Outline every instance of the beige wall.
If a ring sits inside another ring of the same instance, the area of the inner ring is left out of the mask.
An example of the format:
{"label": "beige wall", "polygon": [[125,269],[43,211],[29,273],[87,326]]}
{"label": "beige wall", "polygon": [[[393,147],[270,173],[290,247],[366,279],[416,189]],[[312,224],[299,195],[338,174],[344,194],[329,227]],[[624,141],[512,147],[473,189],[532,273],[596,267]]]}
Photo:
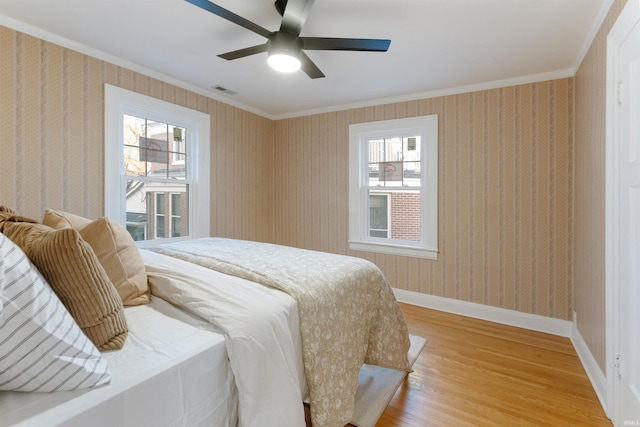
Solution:
{"label": "beige wall", "polygon": [[[573,140],[573,79],[546,82],[451,96],[275,121],[275,236],[278,243],[359,256],[372,260],[384,271],[393,287],[568,320],[571,312],[572,255]],[[353,123],[439,114],[439,256],[437,261],[362,252],[351,252],[348,247],[348,126]]]}
{"label": "beige wall", "polygon": [[605,371],[606,350],[605,333],[605,169],[605,139],[606,95],[605,91],[606,77],[606,38],[627,0],[615,0],[602,26],[575,77],[576,93],[575,107],[576,111],[575,128],[576,139],[575,146],[575,242],[574,268],[575,272],[574,285],[574,305],[577,316],[577,327],[603,372]]}
{"label": "beige wall", "polygon": [[212,200],[211,205],[211,229],[213,234],[237,238],[271,241],[273,237],[272,217],[273,205],[270,159],[272,155],[273,131],[272,121],[160,81],[0,26],[0,127],[2,131],[0,165],[0,204],[9,205],[24,215],[40,219],[45,208],[59,209],[94,218],[103,215],[103,134],[103,86],[107,83],[210,114],[212,142],[211,153]]}

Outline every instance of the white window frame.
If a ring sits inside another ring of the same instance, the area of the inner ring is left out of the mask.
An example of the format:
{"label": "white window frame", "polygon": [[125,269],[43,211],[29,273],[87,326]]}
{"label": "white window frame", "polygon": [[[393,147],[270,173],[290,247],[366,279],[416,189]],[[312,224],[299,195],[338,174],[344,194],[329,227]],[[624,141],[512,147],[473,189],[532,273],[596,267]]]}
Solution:
{"label": "white window frame", "polygon": [[105,85],[105,215],[126,227],[126,180],[131,178],[124,175],[124,165],[123,142],[124,129],[123,116],[128,115],[141,117],[186,128],[187,171],[188,175],[185,181],[189,185],[188,212],[189,235],[177,238],[168,238],[153,240],[137,241],[138,246],[143,246],[209,236],[210,232],[210,174],[209,170],[210,154],[210,115],[110,85]]}
{"label": "white window frame", "polygon": [[[438,251],[438,115],[430,115],[419,117],[353,124],[349,128],[349,245],[352,250],[373,252],[430,259],[437,259]],[[421,135],[421,186],[419,187],[421,196],[420,210],[421,236],[420,241],[414,242],[369,237],[368,228],[369,205],[368,200],[369,185],[368,166],[368,141],[374,139]]]}

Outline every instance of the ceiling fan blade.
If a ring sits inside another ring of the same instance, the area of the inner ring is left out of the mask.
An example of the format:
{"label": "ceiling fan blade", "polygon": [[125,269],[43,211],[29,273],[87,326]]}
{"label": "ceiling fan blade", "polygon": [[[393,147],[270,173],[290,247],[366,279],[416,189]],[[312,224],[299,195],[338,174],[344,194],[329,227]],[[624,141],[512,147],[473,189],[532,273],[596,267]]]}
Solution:
{"label": "ceiling fan blade", "polygon": [[268,38],[271,33],[272,32],[254,23],[219,6],[206,0],[185,0],[188,2],[227,20],[265,37]]}
{"label": "ceiling fan blade", "polygon": [[365,39],[343,38],[302,37],[299,37],[303,44],[303,49],[312,50],[335,50],[358,51],[374,51],[383,52],[387,51],[391,42],[390,40],[380,39]]}
{"label": "ceiling fan blade", "polygon": [[274,5],[278,13],[282,16],[284,15],[284,11],[286,7],[287,3],[288,0],[275,0]]}
{"label": "ceiling fan blade", "polygon": [[246,48],[218,55],[217,56],[224,59],[229,60],[233,60],[260,53],[267,52],[267,43],[263,44]]}
{"label": "ceiling fan blade", "polygon": [[[288,33],[297,37],[301,32],[306,21],[312,6],[313,6],[314,0],[287,0],[285,3],[285,7],[282,21],[280,31]],[[278,5],[276,1],[276,3],[276,8]]]}
{"label": "ceiling fan blade", "polygon": [[326,76],[322,72],[304,52],[301,52],[301,58],[300,56],[301,64],[301,69],[312,79],[322,78]]}

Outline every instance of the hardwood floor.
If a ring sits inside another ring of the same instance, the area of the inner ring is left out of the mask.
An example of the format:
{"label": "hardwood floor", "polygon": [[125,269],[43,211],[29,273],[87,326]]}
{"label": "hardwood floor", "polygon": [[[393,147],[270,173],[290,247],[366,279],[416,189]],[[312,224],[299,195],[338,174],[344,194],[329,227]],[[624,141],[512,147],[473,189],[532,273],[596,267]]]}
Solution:
{"label": "hardwood floor", "polygon": [[414,365],[414,371],[401,386],[375,427],[524,426],[612,426],[603,410],[569,339],[403,304],[401,305],[411,333],[427,338],[427,344]]}

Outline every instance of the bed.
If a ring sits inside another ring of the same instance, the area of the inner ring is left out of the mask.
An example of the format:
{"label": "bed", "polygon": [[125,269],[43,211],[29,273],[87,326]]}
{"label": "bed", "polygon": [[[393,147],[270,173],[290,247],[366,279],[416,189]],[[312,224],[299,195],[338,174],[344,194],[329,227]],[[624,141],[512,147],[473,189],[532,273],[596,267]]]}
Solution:
{"label": "bed", "polygon": [[[314,427],[341,427],[351,420],[358,373],[363,363],[409,371],[407,356],[409,341],[405,321],[386,280],[374,265],[361,259],[249,241],[210,238],[162,244],[140,250],[121,243],[123,229],[107,219],[93,221],[58,212],[64,222],[52,221],[51,211],[43,224],[7,213],[3,222],[0,208],[0,230],[20,245],[48,281],[89,339],[94,342],[111,370],[111,383],[83,390],[47,393],[0,392],[0,411],[9,425],[87,425],[91,419],[91,425],[228,426],[305,426],[303,400],[309,400]],[[80,249],[63,260],[49,260],[51,248],[43,255],[37,251],[54,240],[73,241]],[[99,303],[93,321],[87,321],[84,305],[91,297]],[[63,288],[86,264],[90,267],[74,289]],[[114,250],[104,250],[104,231],[96,241],[96,229],[109,231]],[[85,281],[97,279],[102,288],[86,296]],[[67,267],[62,280],[48,270]],[[96,318],[112,329],[104,333],[105,325],[95,326]],[[137,276],[144,277],[144,282],[133,283]],[[112,253],[124,250],[116,260]],[[79,257],[86,261],[81,265],[74,261]],[[0,381],[2,377],[2,357],[0,353]],[[114,273],[114,263],[122,268]],[[0,316],[0,342],[3,332]]]}
{"label": "bed", "polygon": [[[181,267],[177,265],[164,269],[164,274],[176,274],[187,269],[190,276],[198,266],[198,271],[214,271],[260,284],[267,288],[280,290],[293,298],[299,311],[299,323],[304,371],[308,389],[313,424],[317,426],[341,426],[350,422],[359,371],[363,363],[407,371],[411,370],[406,356],[410,345],[406,324],[390,287],[379,269],[369,262],[362,259],[272,244],[224,238],[202,238],[193,240],[154,246],[148,250],[168,256],[173,260],[187,262],[194,267]],[[208,314],[216,310],[205,305],[214,299],[195,294],[181,301],[173,300],[176,304],[209,320],[215,320]],[[282,395],[278,400],[278,406],[292,408],[295,404],[288,405]],[[269,366],[271,370],[279,362],[274,360]],[[291,370],[283,366],[283,374]],[[240,375],[243,369],[237,369],[235,374]],[[186,293],[190,288],[182,288]]]}

